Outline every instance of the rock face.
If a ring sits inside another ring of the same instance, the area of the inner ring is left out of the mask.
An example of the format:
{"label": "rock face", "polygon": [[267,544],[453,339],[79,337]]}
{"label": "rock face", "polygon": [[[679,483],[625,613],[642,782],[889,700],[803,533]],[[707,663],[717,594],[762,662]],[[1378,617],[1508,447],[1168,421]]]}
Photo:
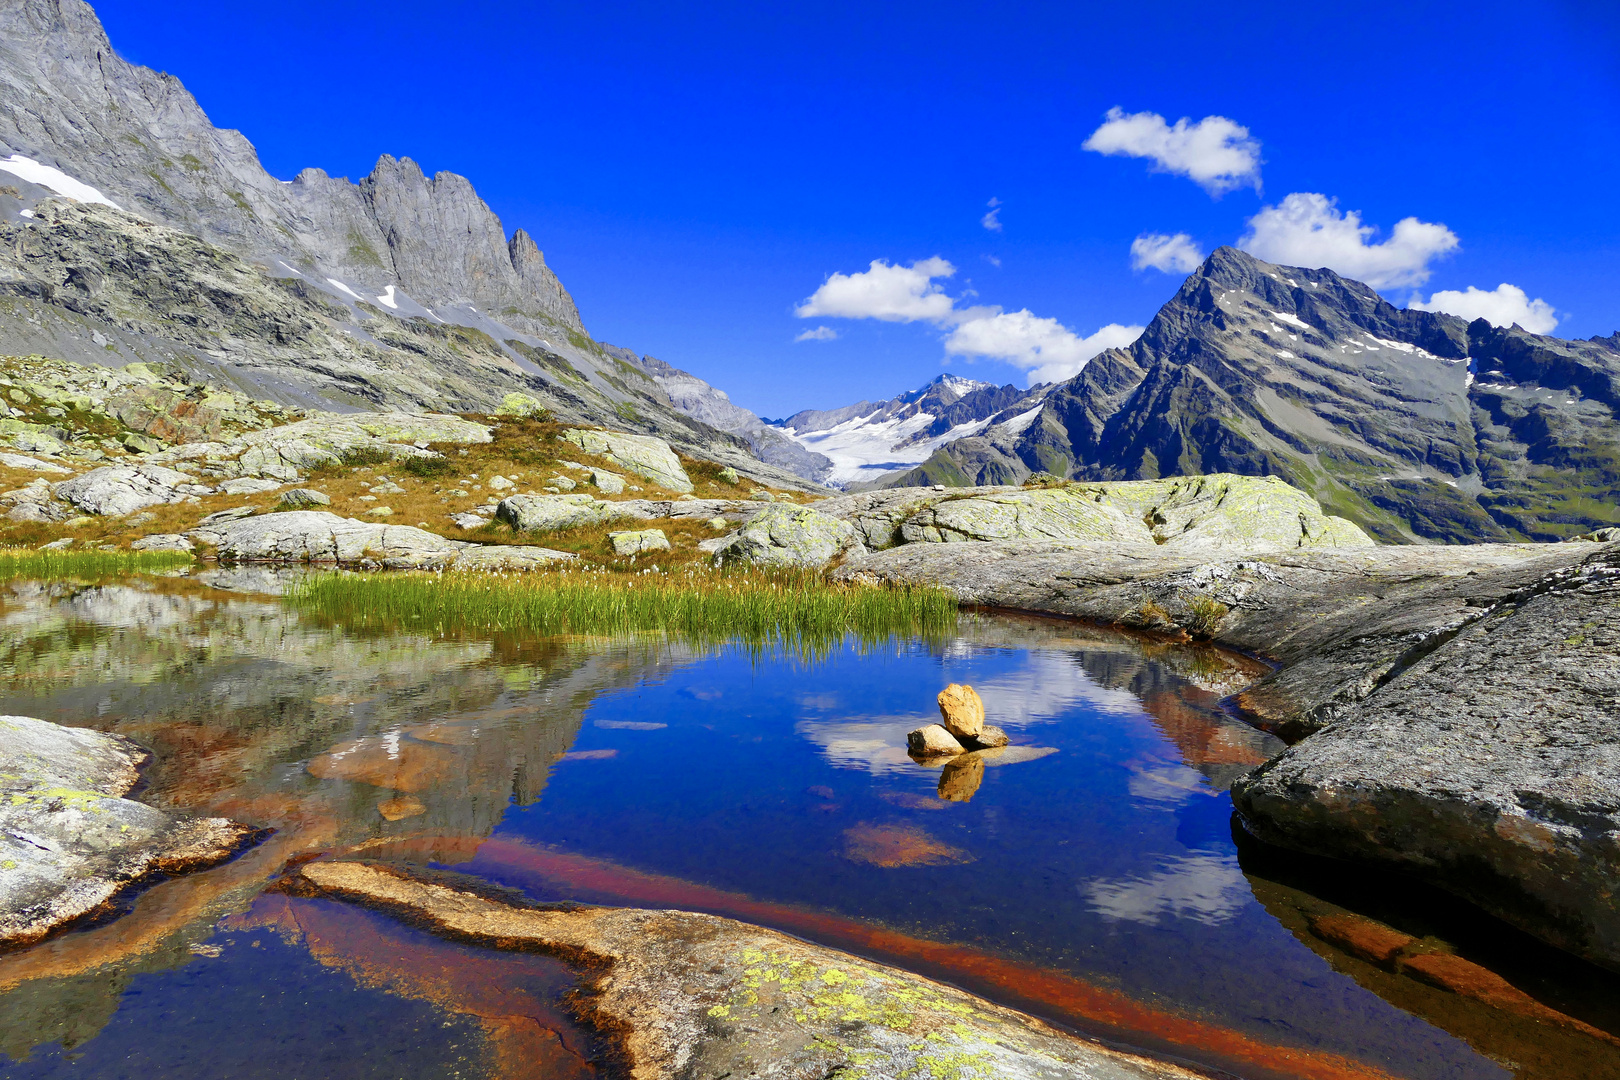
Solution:
{"label": "rock face", "polygon": [[[668,490],[680,493],[691,493],[693,484],[668,443],[656,438],[611,432],[571,429],[563,433],[563,437],[578,446],[586,453],[604,457]],[[601,485],[593,471],[593,482]]]}
{"label": "rock face", "polygon": [[949,543],[1024,540],[1111,541],[1115,543],[1238,549],[1251,552],[1321,546],[1344,547],[1370,546],[1373,541],[1350,522],[1324,514],[1313,498],[1275,478],[1224,474],[1168,480],[1075,484],[1040,489],[992,488],[878,491],[840,497],[816,504],[817,509],[853,523],[867,548],[879,550],[906,543]]}
{"label": "rock face", "polygon": [[1233,786],[1234,801],[1255,835],[1284,846],[1390,864],[1457,889],[1484,907],[1569,950],[1620,970],[1620,913],[1613,900],[1620,886],[1620,714],[1620,559],[1611,547],[1602,557],[1566,573],[1550,575],[1520,594],[1494,605],[1431,652],[1411,662],[1360,703],[1343,711],[1334,725],[1304,741]]}
{"label": "rock face", "polygon": [[584,494],[516,495],[503,500],[497,505],[496,517],[522,532],[551,531],[599,525],[638,517],[634,507],[624,504],[599,500]]}
{"label": "rock face", "polygon": [[207,867],[230,857],[254,836],[254,830],[223,819],[182,820],[122,796],[134,786],[147,753],[123,737],[61,726],[28,717],[0,716],[0,946],[15,946],[35,941],[62,925],[102,908],[122,891],[151,873],[176,873]]}
{"label": "rock face", "polygon": [[459,570],[508,568],[519,569],[577,557],[571,554],[537,547],[481,545],[451,540],[415,527],[363,522],[326,512],[302,510],[268,514],[219,522],[194,529],[188,537],[214,546],[222,562],[303,563],[395,569]]}
{"label": "rock face", "polygon": [[111,466],[92,470],[72,479],[58,483],[53,490],[55,496],[83,513],[104,516],[123,516],[151,506],[184,502],[187,498],[213,493],[213,488],[196,482],[196,477],[151,463],[135,466]]}
{"label": "rock face", "polygon": [[[1620,498],[1614,448],[1620,441],[1620,346],[1613,337],[1570,342],[1438,313],[1396,309],[1367,286],[1324,270],[1269,265],[1231,247],[1214,251],[1130,347],[1102,352],[1075,377],[1047,392],[1034,415],[1022,415],[948,444],[921,467],[892,482],[905,485],[1021,482],[1034,472],[1084,480],[1127,480],[1223,472],[1280,477],[1387,542],[1421,538],[1455,543],[1562,538],[1617,523],[1611,509]],[[1580,492],[1583,509],[1571,510],[1571,492]]]}
{"label": "rock face", "polygon": [[768,1062],[772,1074],[782,1076],[860,1075],[878,1078],[979,1075],[1016,1080],[1190,1080],[1194,1074],[1060,1033],[1039,1021],[923,978],[732,920],[683,912],[601,908],[565,910],[511,906],[447,884],[415,880],[380,866],[332,862],[306,864],[290,885],[294,891],[379,906],[455,938],[505,948],[536,949],[569,958],[589,970],[593,992],[580,997],[581,1019],[610,1038],[622,1073],[645,1080],[752,1075]]}
{"label": "rock face", "polygon": [[756,514],[738,531],[717,548],[716,557],[721,561],[735,561],[770,567],[797,568],[820,568],[850,548],[855,539],[855,530],[848,523],[808,507],[773,504]]}

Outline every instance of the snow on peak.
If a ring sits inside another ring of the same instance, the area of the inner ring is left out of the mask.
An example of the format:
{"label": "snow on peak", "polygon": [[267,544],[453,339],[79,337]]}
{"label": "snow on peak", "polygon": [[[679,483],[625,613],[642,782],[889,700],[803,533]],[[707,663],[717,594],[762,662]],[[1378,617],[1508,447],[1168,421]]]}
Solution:
{"label": "snow on peak", "polygon": [[0,163],[0,171],[8,172],[27,182],[45,187],[59,195],[81,202],[99,204],[122,210],[120,206],[106,197],[98,190],[55,168],[18,154],[14,154]]}

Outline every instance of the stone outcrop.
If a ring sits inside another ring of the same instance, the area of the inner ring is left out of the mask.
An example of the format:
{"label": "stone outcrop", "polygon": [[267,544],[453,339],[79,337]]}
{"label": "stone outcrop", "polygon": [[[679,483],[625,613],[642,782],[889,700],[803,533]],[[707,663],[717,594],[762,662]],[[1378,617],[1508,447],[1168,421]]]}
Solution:
{"label": "stone outcrop", "polygon": [[545,532],[594,526],[642,517],[632,504],[599,500],[584,494],[556,494],[552,495],[515,495],[502,500],[497,506],[496,517],[519,532]]}
{"label": "stone outcrop", "polygon": [[449,539],[414,527],[345,519],[329,512],[300,510],[231,519],[201,526],[188,534],[190,539],[212,545],[223,562],[311,564],[387,569],[455,570],[522,569],[577,557],[573,554],[538,547],[473,544]]}
{"label": "stone outcrop", "polygon": [[776,1076],[830,1076],[851,1073],[876,1077],[976,1075],[1018,1080],[1191,1080],[1194,1074],[1059,1032],[1037,1020],[939,983],[765,929],[710,915],[633,909],[522,907],[449,882],[415,879],[380,865],[328,861],[304,865],[288,886],[298,893],[366,903],[462,941],[552,953],[567,958],[586,970],[592,992],[579,996],[580,1019],[609,1038],[618,1070],[643,1080],[752,1075],[767,1061]]}
{"label": "stone outcrop", "polygon": [[1225,474],[1165,480],[1069,484],[1043,488],[898,489],[843,496],[815,504],[820,511],[850,521],[871,551],[909,543],[949,543],[1031,540],[1091,541],[1261,551],[1327,546],[1338,547],[1370,546],[1373,542],[1351,522],[1325,514],[1313,498],[1276,478]]}
{"label": "stone outcrop", "polygon": [[70,728],[27,717],[0,716],[0,947],[27,944],[72,921],[98,911],[131,886],[154,873],[173,874],[214,865],[235,853],[255,836],[254,830],[220,818],[181,819],[124,797],[136,784],[148,753],[124,737]]}
{"label": "stone outcrop", "polygon": [[178,503],[213,492],[214,488],[197,482],[197,478],[163,466],[143,463],[135,466],[111,466],[95,469],[54,486],[53,495],[83,513],[102,516],[123,516],[151,506]]}
{"label": "stone outcrop", "polygon": [[772,503],[753,516],[737,531],[716,548],[716,559],[723,562],[744,562],[760,566],[790,568],[820,568],[850,549],[855,542],[855,532],[851,524],[809,507]]}
{"label": "stone outcrop", "polygon": [[[582,451],[605,458],[667,490],[679,493],[690,493],[695,487],[668,443],[656,438],[606,431],[571,429],[563,432],[563,438],[579,446]],[[593,482],[600,484],[593,471]]]}

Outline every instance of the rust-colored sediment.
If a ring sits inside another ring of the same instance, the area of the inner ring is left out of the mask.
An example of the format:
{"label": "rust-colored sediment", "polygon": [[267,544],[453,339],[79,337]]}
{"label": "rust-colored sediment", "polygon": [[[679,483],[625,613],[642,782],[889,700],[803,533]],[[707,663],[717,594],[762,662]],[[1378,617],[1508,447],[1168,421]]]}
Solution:
{"label": "rust-colored sediment", "polygon": [[845,831],[845,859],[886,868],[939,865],[970,862],[973,857],[962,850],[940,842],[918,827],[888,824],[861,823]]}
{"label": "rust-colored sediment", "polygon": [[484,840],[424,837],[364,846],[368,857],[477,859],[481,869],[500,869],[514,884],[526,877],[543,891],[565,890],[638,906],[703,911],[766,926],[959,985],[996,1001],[1073,1026],[1099,1037],[1220,1067],[1257,1080],[1261,1075],[1309,1080],[1393,1080],[1389,1072],[1342,1055],[1269,1043],[1245,1033],[1143,1003],[1070,974],[1012,960],[976,948],[919,939],[870,923],[753,898],[669,877],[626,868],[604,860],[551,850],[506,838]]}
{"label": "rust-colored sediment", "polygon": [[301,942],[319,964],[343,971],[360,984],[429,1003],[449,1013],[469,1016],[481,1026],[493,1056],[490,1074],[508,1080],[587,1080],[598,1075],[589,1063],[589,1050],[571,1018],[546,1000],[547,992],[558,990],[560,962],[529,954],[487,951],[415,935],[407,937],[397,924],[350,905],[314,902],[279,894],[265,894],[246,912],[227,921],[227,930],[268,928]]}

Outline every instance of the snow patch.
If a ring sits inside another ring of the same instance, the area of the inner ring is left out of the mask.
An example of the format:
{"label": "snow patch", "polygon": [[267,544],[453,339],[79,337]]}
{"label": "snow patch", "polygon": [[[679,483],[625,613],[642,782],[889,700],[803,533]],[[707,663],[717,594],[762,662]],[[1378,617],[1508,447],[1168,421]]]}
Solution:
{"label": "snow patch", "polygon": [[120,206],[106,197],[98,190],[57,169],[21,155],[14,154],[0,163],[0,170],[6,171],[30,183],[45,187],[58,194],[80,202],[99,204],[122,210]]}
{"label": "snow patch", "polygon": [[1029,428],[1045,406],[1043,402],[1026,411],[1015,416],[999,426],[1010,434],[1021,434]]}
{"label": "snow patch", "polygon": [[1293,359],[1298,358],[1291,352],[1287,350],[1277,350],[1275,354],[1278,358]]}
{"label": "snow patch", "polygon": [[326,278],[327,282],[335,288],[359,301],[363,301],[365,299],[343,282],[334,278]]}
{"label": "snow patch", "polygon": [[1311,326],[1293,314],[1272,311],[1269,313],[1272,318],[1291,325],[1303,330],[1310,330]]}
{"label": "snow patch", "polygon": [[376,298],[378,303],[392,310],[398,310],[398,304],[395,298],[396,287],[393,284],[386,287],[384,294]]}

